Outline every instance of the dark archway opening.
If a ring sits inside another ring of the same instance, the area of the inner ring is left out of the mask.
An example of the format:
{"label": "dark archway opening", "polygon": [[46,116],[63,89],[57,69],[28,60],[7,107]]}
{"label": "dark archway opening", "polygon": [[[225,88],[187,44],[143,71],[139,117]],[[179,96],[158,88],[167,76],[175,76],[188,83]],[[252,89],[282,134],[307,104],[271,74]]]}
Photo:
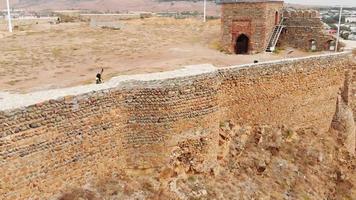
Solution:
{"label": "dark archway opening", "polygon": [[247,54],[249,50],[249,38],[245,35],[244,34],[240,35],[236,40],[235,51],[236,54]]}
{"label": "dark archway opening", "polygon": [[279,23],[279,15],[278,11],[276,11],[275,16],[275,25],[278,25]]}
{"label": "dark archway opening", "polygon": [[328,41],[327,41],[326,45],[324,46],[326,46],[325,50],[330,51],[335,51],[336,46],[336,42],[334,40],[330,40]]}
{"label": "dark archway opening", "polygon": [[314,51],[318,50],[317,49],[317,45],[316,40],[312,39],[310,40],[309,41],[309,50]]}

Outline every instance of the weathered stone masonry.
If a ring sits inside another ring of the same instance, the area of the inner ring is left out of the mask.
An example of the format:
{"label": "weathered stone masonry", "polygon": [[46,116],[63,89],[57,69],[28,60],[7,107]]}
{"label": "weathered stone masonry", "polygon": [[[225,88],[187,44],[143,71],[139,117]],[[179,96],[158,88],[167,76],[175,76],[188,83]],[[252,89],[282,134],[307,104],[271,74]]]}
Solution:
{"label": "weathered stone masonry", "polygon": [[308,51],[318,51],[329,50],[334,51],[336,39],[324,31],[324,26],[317,11],[302,10],[294,11],[283,8],[283,1],[277,0],[220,0],[216,2],[221,4],[222,13],[221,22],[221,44],[222,50],[228,53],[244,54],[248,53],[250,54],[269,51],[268,47],[276,40],[278,47],[292,47]]}
{"label": "weathered stone masonry", "polygon": [[90,177],[100,177],[101,173],[120,169],[135,170],[155,170],[172,161],[177,147],[190,143],[202,145],[195,161],[200,163],[193,170],[205,172],[213,169],[216,162],[216,147],[218,143],[219,123],[229,120],[239,124],[262,124],[285,125],[293,127],[307,127],[312,126],[324,130],[329,128],[335,111],[336,101],[340,89],[343,85],[346,71],[352,64],[347,54],[330,55],[217,69],[211,69],[184,76],[173,76],[156,80],[134,80],[122,82],[117,86],[70,96],[64,96],[55,100],[47,99],[34,105],[17,108],[3,105],[0,112],[0,199],[46,199],[65,186],[85,184]]}
{"label": "weathered stone masonry", "polygon": [[335,56],[322,56],[311,59],[302,59],[284,63],[275,63],[266,67],[265,64],[251,68],[238,68],[224,69],[220,70],[221,77],[224,77],[221,86],[222,91],[220,94],[220,108],[223,114],[222,119],[231,119],[238,124],[261,124],[284,125],[292,127],[316,127],[322,130],[327,130],[335,110],[334,100],[343,84],[344,70],[352,65],[345,57],[338,60],[334,60]]}
{"label": "weathered stone masonry", "polygon": [[248,53],[256,53],[265,51],[269,39],[277,22],[278,25],[283,9],[283,1],[273,0],[241,0],[235,1],[225,0],[221,0],[222,17],[221,18],[221,29],[222,33],[221,44],[224,50],[229,53],[236,53],[237,41],[240,36],[243,35],[247,36],[248,40]]}
{"label": "weathered stone masonry", "polygon": [[336,39],[332,36],[325,33],[323,24],[320,18],[320,14],[316,11],[300,10],[298,11],[285,11],[283,14],[284,22],[283,24],[285,27],[282,32],[279,41],[278,46],[285,46],[297,48],[309,51],[311,50],[312,42],[313,40],[315,43],[315,51],[330,50],[331,42],[335,42]]}

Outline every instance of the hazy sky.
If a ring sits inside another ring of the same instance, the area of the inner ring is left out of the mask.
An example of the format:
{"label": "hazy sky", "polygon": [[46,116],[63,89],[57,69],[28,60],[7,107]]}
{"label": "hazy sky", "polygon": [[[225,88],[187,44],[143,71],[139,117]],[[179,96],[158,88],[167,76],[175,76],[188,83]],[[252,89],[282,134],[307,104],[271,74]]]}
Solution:
{"label": "hazy sky", "polygon": [[326,6],[337,5],[353,6],[356,6],[356,0],[285,0],[285,2],[290,3],[310,4],[324,5]]}

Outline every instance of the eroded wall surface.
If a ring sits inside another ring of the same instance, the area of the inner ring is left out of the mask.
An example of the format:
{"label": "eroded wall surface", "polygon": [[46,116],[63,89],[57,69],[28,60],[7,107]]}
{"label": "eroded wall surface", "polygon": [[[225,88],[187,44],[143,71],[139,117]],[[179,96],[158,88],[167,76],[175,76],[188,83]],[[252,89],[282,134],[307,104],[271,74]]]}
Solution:
{"label": "eroded wall surface", "polygon": [[[70,96],[63,94],[52,100],[50,94],[35,104],[28,101],[18,102],[13,105],[5,104],[12,99],[0,100],[1,109],[0,114],[0,195],[2,199],[23,199],[34,198],[45,199],[59,192],[62,187],[84,185],[92,177],[98,177],[103,173],[122,169],[134,172],[139,171],[149,173],[156,172],[167,163],[174,162],[186,149],[191,150],[189,156],[193,159],[183,161],[182,170],[190,170],[198,172],[212,172],[216,164],[216,148],[218,144],[219,127],[222,122],[231,121],[237,124],[260,124],[287,125],[293,127],[315,127],[324,130],[329,128],[335,111],[336,102],[340,89],[344,85],[345,71],[353,65],[348,54],[337,54],[239,66],[220,69],[213,68],[197,70],[193,73],[180,74],[178,70],[170,73],[165,79],[162,74],[155,74],[156,79],[126,80],[112,88],[109,83],[97,89]],[[48,93],[42,92],[43,97]]]}
{"label": "eroded wall surface", "polygon": [[220,70],[219,72],[222,79],[220,98],[220,109],[223,114],[222,118],[227,119],[231,119],[238,124],[259,124],[286,125],[292,127],[308,127],[313,126],[322,130],[326,130],[330,127],[330,123],[335,112],[336,98],[343,84],[345,69],[351,65],[349,59],[341,57],[337,58],[333,56],[324,56],[310,59],[299,59],[292,62],[285,62],[266,64],[254,67],[239,69],[241,68],[232,68]]}

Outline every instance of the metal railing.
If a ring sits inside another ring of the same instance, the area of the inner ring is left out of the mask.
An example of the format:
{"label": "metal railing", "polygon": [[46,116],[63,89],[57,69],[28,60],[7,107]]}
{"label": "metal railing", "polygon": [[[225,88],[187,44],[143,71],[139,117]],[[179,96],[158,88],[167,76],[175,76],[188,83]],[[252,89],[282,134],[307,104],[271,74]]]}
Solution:
{"label": "metal railing", "polygon": [[273,51],[275,47],[276,46],[282,31],[285,26],[283,25],[284,21],[284,18],[282,17],[280,22],[279,25],[277,25],[273,28],[272,33],[269,38],[268,41],[267,46],[265,50],[268,51]]}

